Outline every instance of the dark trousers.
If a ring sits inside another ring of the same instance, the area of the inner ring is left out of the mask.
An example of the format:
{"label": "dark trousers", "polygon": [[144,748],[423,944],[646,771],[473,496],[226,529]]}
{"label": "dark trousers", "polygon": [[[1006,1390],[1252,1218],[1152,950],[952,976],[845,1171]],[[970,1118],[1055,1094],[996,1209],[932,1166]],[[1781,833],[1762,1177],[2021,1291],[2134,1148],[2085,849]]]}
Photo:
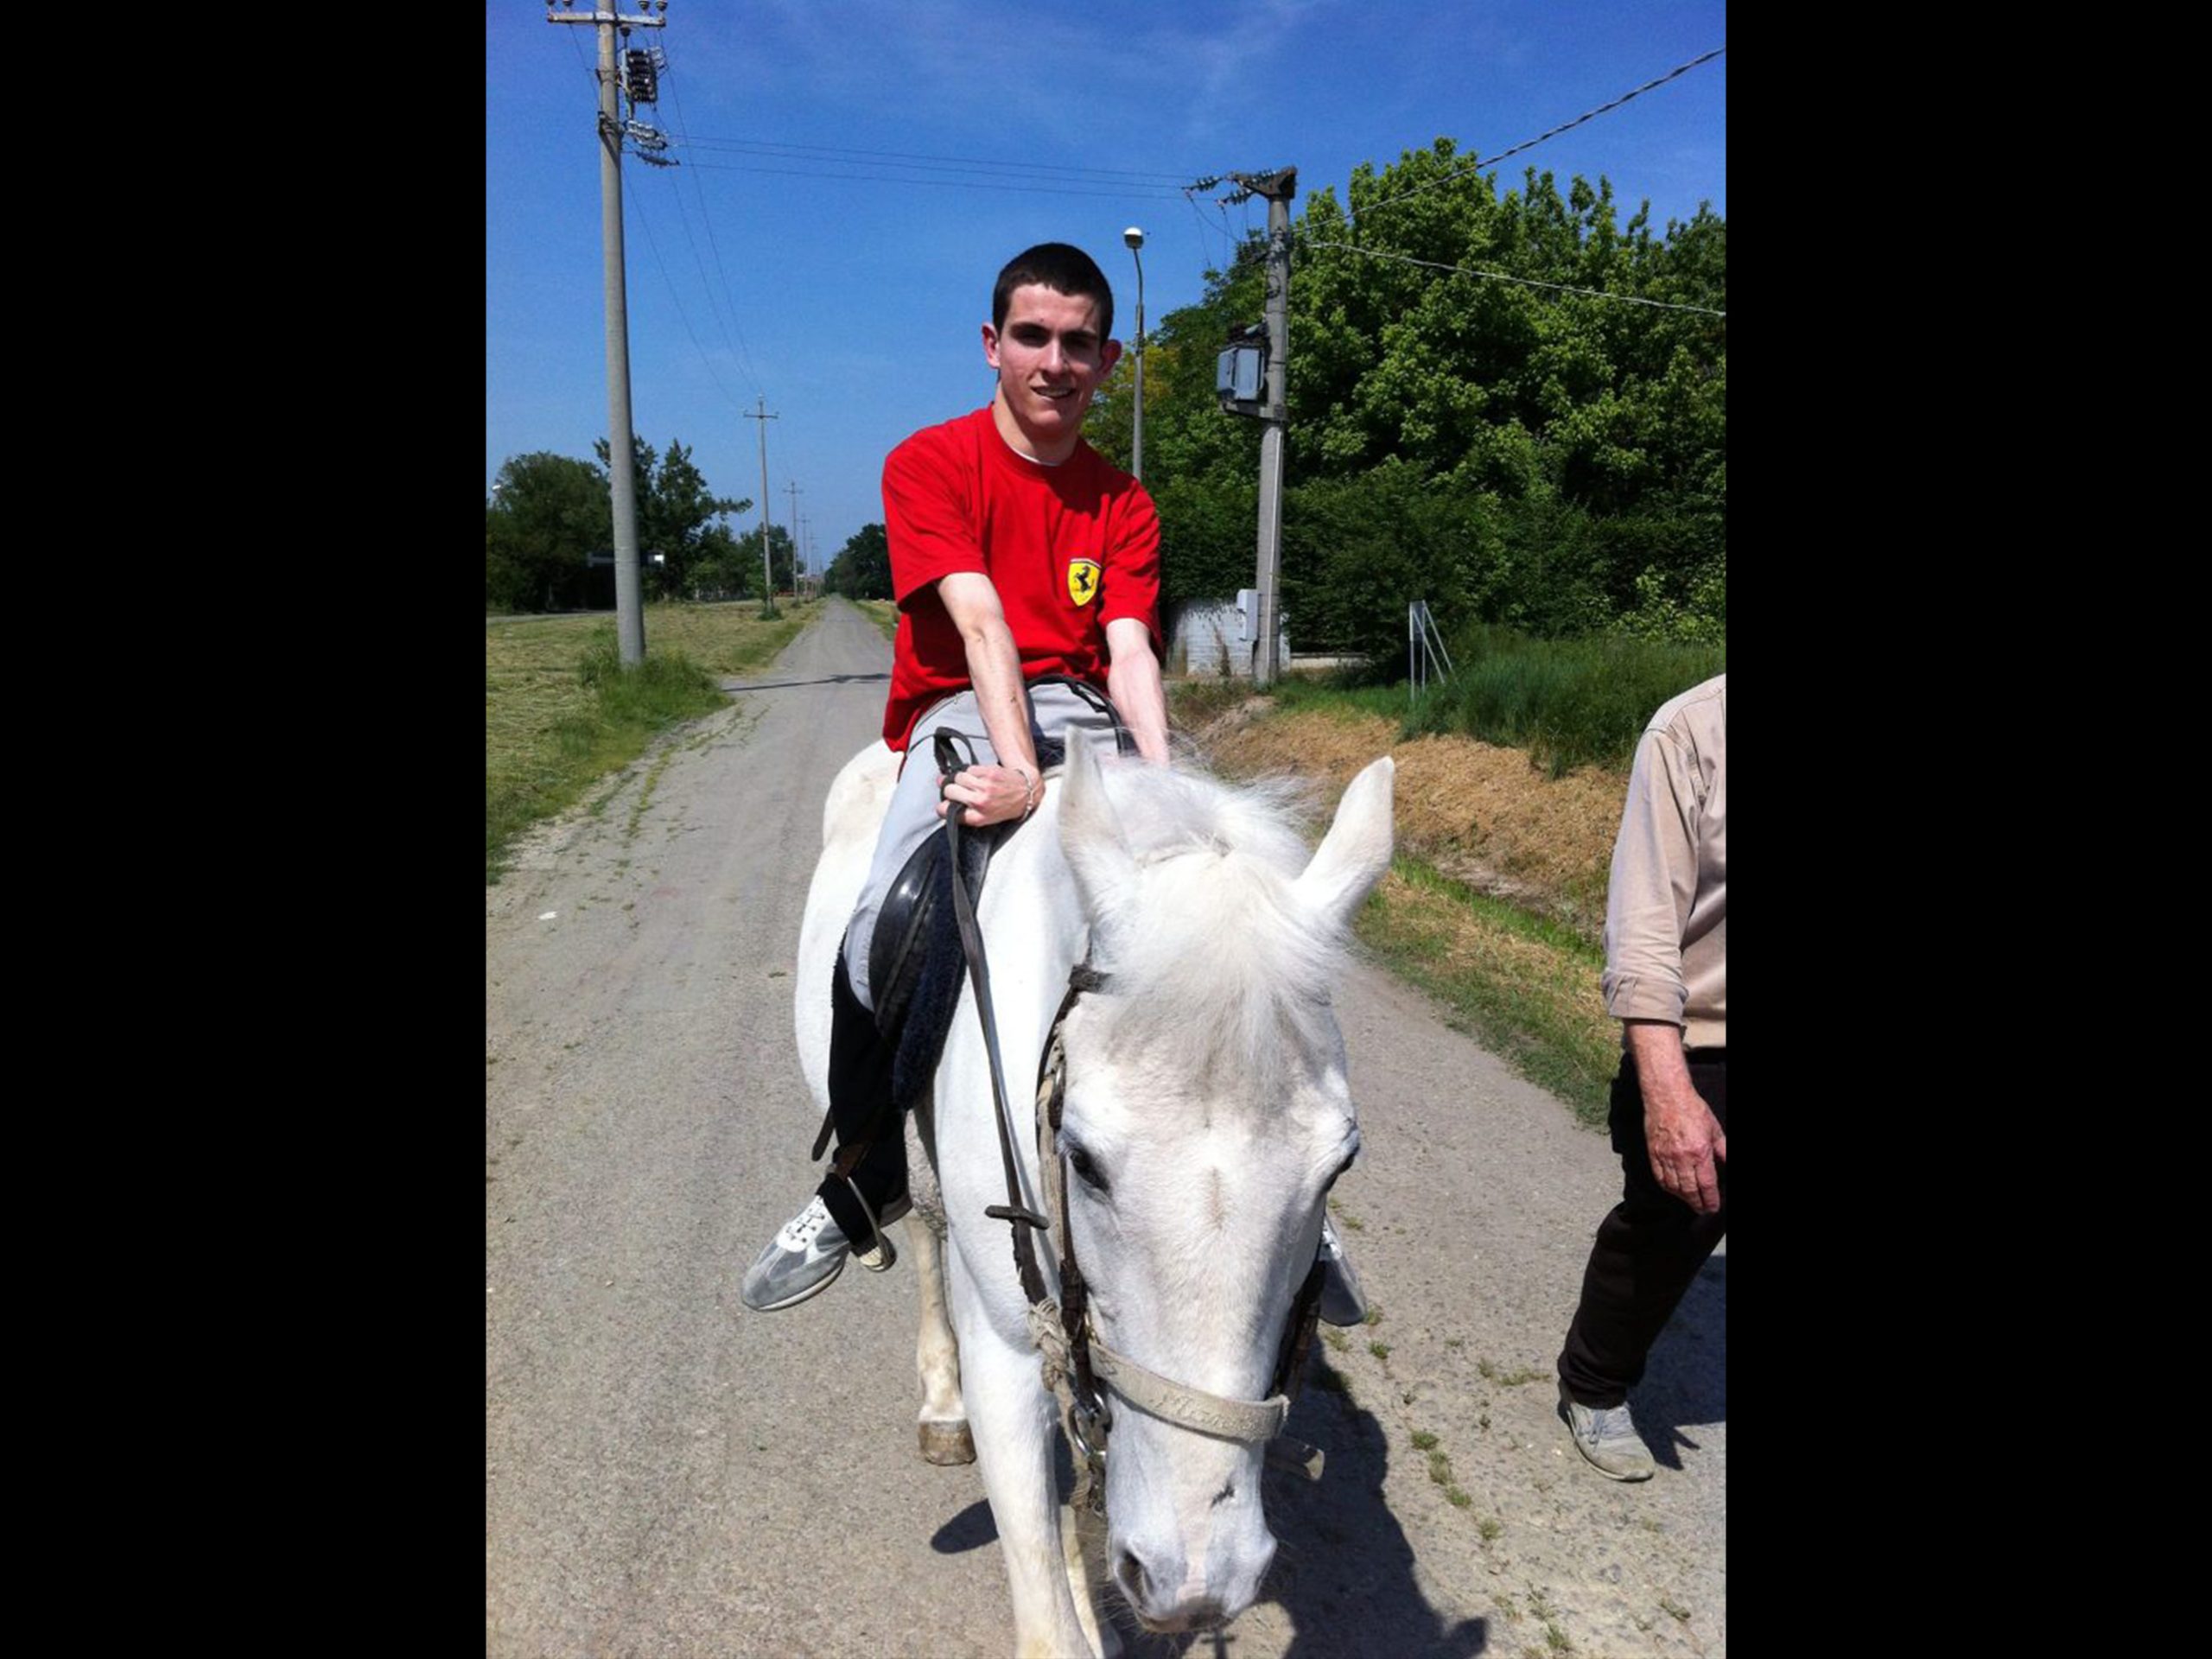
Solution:
{"label": "dark trousers", "polygon": [[[1610,1111],[1612,1146],[1622,1156],[1625,1181],[1624,1198],[1600,1224],[1584,1276],[1580,1299],[1557,1364],[1567,1393],[1580,1405],[1599,1409],[1619,1406],[1643,1375],[1649,1351],[1707,1259],[1726,1233],[1726,1165],[1716,1162],[1721,1204],[1716,1215],[1701,1216],[1660,1186],[1652,1171],[1643,1132],[1643,1105],[1632,1058],[1625,1052],[1612,1086]],[[1726,1130],[1726,1051],[1691,1050],[1689,1055],[1690,1080]]]}
{"label": "dark trousers", "polygon": [[906,1194],[906,1174],[903,1122],[893,1104],[892,1082],[896,1043],[880,1035],[874,1014],[861,1003],[852,988],[841,950],[834,971],[832,991],[832,1027],[827,1084],[839,1154],[817,1192],[848,1239],[861,1249],[873,1242],[874,1230],[848,1182],[833,1170],[846,1149],[867,1140],[874,1142],[851,1171],[852,1180],[879,1215],[886,1205]]}

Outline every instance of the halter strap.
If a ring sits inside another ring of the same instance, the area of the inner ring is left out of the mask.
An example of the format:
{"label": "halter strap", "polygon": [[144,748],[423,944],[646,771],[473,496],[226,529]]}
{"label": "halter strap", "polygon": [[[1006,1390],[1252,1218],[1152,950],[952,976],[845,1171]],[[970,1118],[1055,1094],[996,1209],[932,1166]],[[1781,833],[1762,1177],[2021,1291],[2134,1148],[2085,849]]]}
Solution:
{"label": "halter strap", "polygon": [[1145,1368],[1105,1344],[1093,1334],[1088,1344],[1092,1371],[1121,1397],[1147,1415],[1214,1437],[1245,1441],[1267,1440],[1281,1432],[1290,1408],[1289,1396],[1278,1391],[1265,1401],[1251,1402],[1208,1394],[1174,1382]]}
{"label": "halter strap", "polygon": [[1048,1384],[1059,1393],[1063,1377],[1068,1384],[1063,1401],[1070,1439],[1085,1463],[1078,1479],[1077,1501],[1089,1498],[1103,1471],[1105,1437],[1111,1428],[1112,1414],[1099,1384],[1143,1414],[1216,1438],[1248,1441],[1269,1440],[1282,1432],[1295,1392],[1294,1384],[1312,1337],[1322,1277],[1319,1257],[1309,1269],[1294,1301],[1267,1399],[1253,1401],[1212,1394],[1175,1381],[1139,1363],[1103,1341],[1090,1316],[1087,1284],[1077,1258],[1070,1218],[1066,1163],[1056,1146],[1064,1116],[1065,1058],[1060,1030],[1082,993],[1109,989],[1112,977],[1085,961],[1071,970],[1069,988],[1052,1020],[1039,1066],[1037,1102],[1039,1164],[1050,1169],[1055,1210],[1051,1237],[1058,1256],[1062,1294],[1058,1303],[1032,1306],[1032,1337],[1045,1325],[1050,1336],[1040,1339]]}
{"label": "halter strap", "polygon": [[[983,945],[959,863],[959,814],[948,811],[944,825],[950,847],[954,908],[979,1012],[992,1085],[1007,1203],[986,1207],[986,1215],[1009,1222],[1013,1250],[1046,1386],[1061,1404],[1063,1426],[1079,1462],[1074,1506],[1103,1510],[1106,1439],[1113,1417],[1100,1384],[1147,1415],[1195,1432],[1243,1442],[1268,1441],[1281,1433],[1287,1417],[1298,1371],[1312,1335],[1322,1270],[1318,1255],[1294,1301],[1268,1399],[1249,1401],[1214,1395],[1175,1382],[1117,1352],[1099,1338],[1090,1315],[1087,1286],[1077,1263],[1068,1209],[1066,1163],[1057,1149],[1065,1097],[1065,1058],[1061,1033],[1065,1020],[1082,994],[1109,990],[1112,977],[1084,960],[1073,967],[1039,1058],[1035,1120],[1041,1172],[1049,1168],[1058,1226],[1024,1202],[1007,1106]],[[1061,1297],[1051,1296],[1033,1235],[1057,1235]]]}

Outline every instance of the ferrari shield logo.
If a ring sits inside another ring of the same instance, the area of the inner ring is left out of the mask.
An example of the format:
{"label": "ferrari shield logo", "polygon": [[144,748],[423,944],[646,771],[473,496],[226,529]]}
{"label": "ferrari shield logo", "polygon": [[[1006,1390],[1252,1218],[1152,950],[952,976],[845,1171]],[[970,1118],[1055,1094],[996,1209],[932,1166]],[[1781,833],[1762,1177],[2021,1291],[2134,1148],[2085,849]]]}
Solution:
{"label": "ferrari shield logo", "polygon": [[1102,567],[1095,561],[1085,558],[1077,558],[1071,563],[1067,575],[1067,586],[1071,599],[1077,606],[1088,605],[1096,595]]}

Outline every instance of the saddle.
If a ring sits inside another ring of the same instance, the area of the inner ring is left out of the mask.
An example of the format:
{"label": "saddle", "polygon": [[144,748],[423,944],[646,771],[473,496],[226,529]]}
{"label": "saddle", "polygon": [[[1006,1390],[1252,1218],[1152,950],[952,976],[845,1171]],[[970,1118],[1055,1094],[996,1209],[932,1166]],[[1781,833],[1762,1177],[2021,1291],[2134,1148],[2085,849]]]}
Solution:
{"label": "saddle", "polygon": [[[887,897],[869,950],[869,982],[874,992],[877,1029],[894,1048],[893,1099],[902,1110],[929,1087],[947,1039],[966,969],[951,898],[951,863],[945,836],[932,832],[911,856]],[[1015,826],[1007,824],[963,836],[960,876],[971,895],[980,895],[993,854]]]}
{"label": "saddle", "polygon": [[[952,870],[946,835],[932,832],[912,854],[889,890],[868,946],[869,983],[874,994],[877,1029],[895,1047],[892,1097],[902,1110],[931,1086],[968,973],[951,897]],[[979,902],[993,855],[1021,824],[1010,822],[960,836],[961,879],[974,904]],[[1065,763],[1064,744],[1049,738],[1039,746],[1039,765],[1047,774]],[[957,771],[959,759],[942,733],[937,763],[943,771]]]}
{"label": "saddle", "polygon": [[[961,866],[958,874],[971,906],[979,904],[990,860],[997,849],[1022,825],[1016,821],[957,835],[933,831],[924,839],[891,886],[867,950],[878,1033],[893,1047],[891,1097],[893,1113],[901,1116],[931,1088],[968,972],[951,889],[954,874],[947,842],[957,842]],[[1071,678],[1047,675],[1031,683],[1064,683],[1108,718],[1119,753],[1135,753],[1134,741],[1109,701],[1094,687]],[[941,772],[955,772],[967,762],[959,751],[968,739],[940,729],[936,734],[934,760]],[[1065,740],[1045,738],[1037,744],[1037,760],[1044,774],[1065,765]],[[826,1115],[812,1154],[820,1159],[833,1133],[833,1114]],[[846,1151],[855,1156],[891,1126],[880,1122]]]}

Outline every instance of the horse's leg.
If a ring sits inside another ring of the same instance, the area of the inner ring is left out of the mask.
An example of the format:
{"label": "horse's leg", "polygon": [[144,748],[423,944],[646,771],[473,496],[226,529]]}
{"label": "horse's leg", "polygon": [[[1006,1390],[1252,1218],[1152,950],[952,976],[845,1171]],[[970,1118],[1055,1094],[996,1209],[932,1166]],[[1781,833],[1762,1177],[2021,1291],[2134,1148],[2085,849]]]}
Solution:
{"label": "horse's leg", "polygon": [[921,1297],[917,1363],[924,1397],[918,1417],[918,1447],[925,1460],[933,1465],[963,1465],[975,1462],[977,1454],[963,1402],[958,1345],[949,1319],[944,1274],[944,1243],[933,1226],[918,1213],[908,1217],[906,1226]]}
{"label": "horse's leg", "polygon": [[1060,1527],[1053,1459],[1058,1413],[1042,1383],[1036,1353],[1027,1343],[1014,1348],[980,1312],[979,1297],[958,1249],[948,1251],[955,1323],[958,1331],[964,1392],[980,1466],[1008,1573],[1018,1659],[1067,1659],[1099,1651],[1072,1597]]}

